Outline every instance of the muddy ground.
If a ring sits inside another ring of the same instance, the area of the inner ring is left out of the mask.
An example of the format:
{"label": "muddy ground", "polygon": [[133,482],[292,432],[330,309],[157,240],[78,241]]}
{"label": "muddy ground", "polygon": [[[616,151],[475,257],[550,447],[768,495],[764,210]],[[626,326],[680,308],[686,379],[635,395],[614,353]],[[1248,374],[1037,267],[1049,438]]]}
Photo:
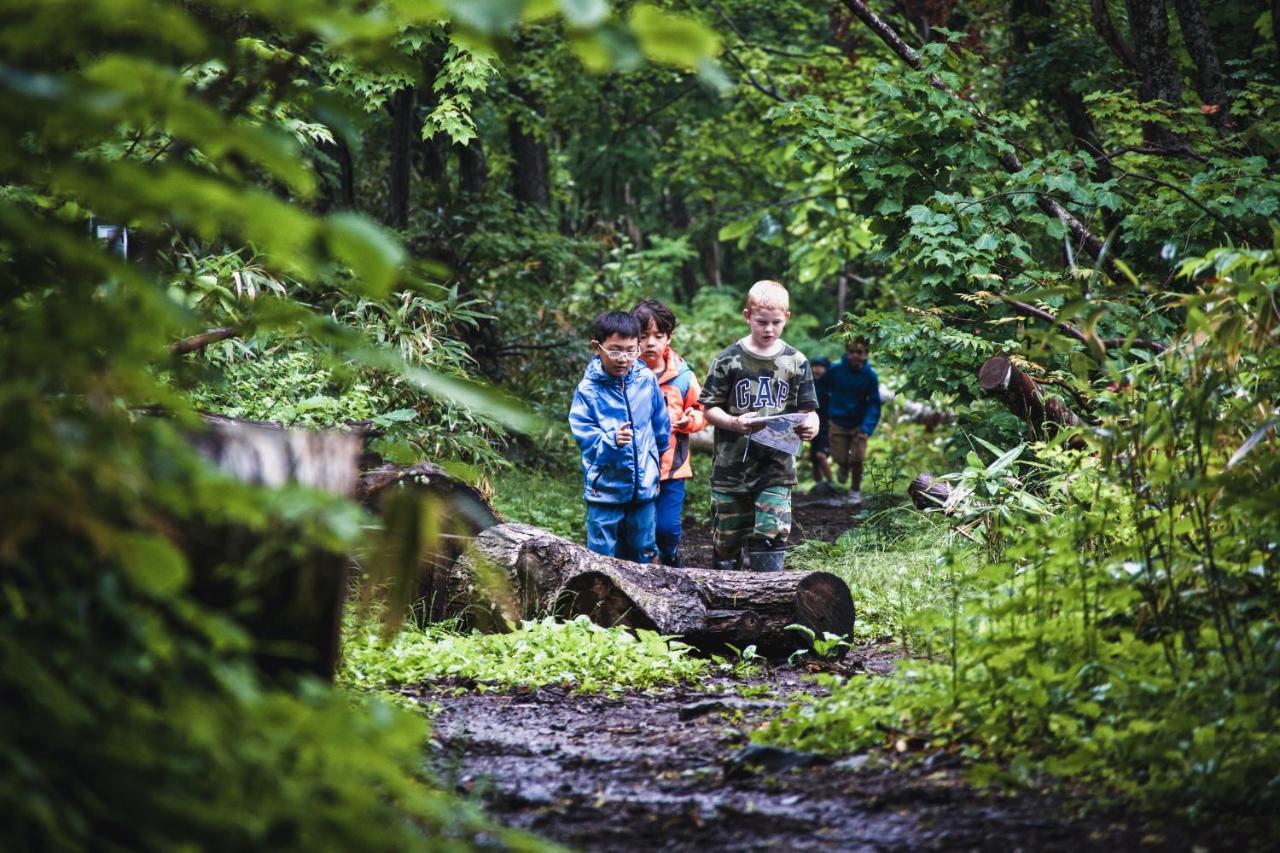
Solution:
{"label": "muddy ground", "polygon": [[[559,688],[479,694],[452,684],[422,684],[404,691],[435,710],[435,768],[444,779],[481,800],[497,819],[581,850],[720,850],[1084,850],[1221,849],[1223,837],[1210,844],[1188,833],[1151,829],[1144,820],[1123,815],[1082,817],[1084,800],[1024,793],[1005,795],[975,790],[963,781],[963,767],[943,752],[909,762],[878,752],[835,760],[750,746],[747,734],[774,714],[789,695],[817,689],[805,668],[780,666],[745,679],[715,678],[698,687],[681,686],[647,694],[579,695]],[[849,528],[854,509],[799,499],[795,507],[796,537],[832,540]],[[869,645],[853,649],[839,667],[848,672],[891,673],[901,653],[895,646]],[[695,525],[687,534],[691,564],[703,564],[710,551],[708,531]]]}

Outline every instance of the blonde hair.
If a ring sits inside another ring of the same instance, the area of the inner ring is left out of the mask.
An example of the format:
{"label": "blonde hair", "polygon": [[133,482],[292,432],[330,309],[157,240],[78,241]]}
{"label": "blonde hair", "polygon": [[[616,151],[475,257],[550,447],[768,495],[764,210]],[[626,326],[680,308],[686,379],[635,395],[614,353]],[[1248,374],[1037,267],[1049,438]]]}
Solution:
{"label": "blonde hair", "polygon": [[789,312],[789,294],[785,287],[778,282],[770,280],[762,280],[755,283],[748,292],[747,305],[748,310],[761,308],[768,309],[778,309]]}

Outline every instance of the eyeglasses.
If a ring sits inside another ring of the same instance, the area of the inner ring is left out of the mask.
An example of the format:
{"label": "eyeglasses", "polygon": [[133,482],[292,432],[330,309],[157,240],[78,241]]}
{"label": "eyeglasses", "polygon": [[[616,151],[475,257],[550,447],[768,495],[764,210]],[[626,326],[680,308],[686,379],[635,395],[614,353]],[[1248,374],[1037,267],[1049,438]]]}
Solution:
{"label": "eyeglasses", "polygon": [[617,350],[613,349],[603,350],[606,355],[612,359],[617,360],[621,360],[625,358],[633,359],[638,357],[640,351],[637,347],[624,350]]}

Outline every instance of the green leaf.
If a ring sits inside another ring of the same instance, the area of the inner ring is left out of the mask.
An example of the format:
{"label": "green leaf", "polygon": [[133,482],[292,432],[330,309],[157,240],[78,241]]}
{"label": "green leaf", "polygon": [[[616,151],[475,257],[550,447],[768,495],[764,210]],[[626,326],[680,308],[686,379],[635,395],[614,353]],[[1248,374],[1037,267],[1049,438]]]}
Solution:
{"label": "green leaf", "polygon": [[352,213],[337,213],[326,219],[328,244],[333,255],[352,268],[360,279],[366,291],[375,296],[386,296],[405,258],[403,247],[395,237],[366,217]]}
{"label": "green leaf", "polygon": [[702,60],[718,55],[721,46],[718,35],[695,21],[688,18],[669,14],[652,5],[640,4],[631,13],[630,24],[642,52],[654,61],[691,70],[696,69]]}
{"label": "green leaf", "polygon": [[162,597],[171,595],[181,590],[188,580],[189,572],[185,557],[168,539],[155,535],[140,533],[124,533],[119,537],[115,549],[124,573],[142,592]]}

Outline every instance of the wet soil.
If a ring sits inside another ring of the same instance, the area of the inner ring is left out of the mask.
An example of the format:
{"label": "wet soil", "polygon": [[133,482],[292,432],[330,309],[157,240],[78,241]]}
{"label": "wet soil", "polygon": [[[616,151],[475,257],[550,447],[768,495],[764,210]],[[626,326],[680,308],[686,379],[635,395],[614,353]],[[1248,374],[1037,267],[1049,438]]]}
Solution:
{"label": "wet soil", "polygon": [[[581,695],[561,688],[483,693],[464,685],[433,682],[403,691],[431,709],[435,727],[433,763],[438,774],[462,791],[478,797],[498,820],[581,850],[836,850],[847,851],[950,850],[1072,850],[1193,849],[1191,837],[1151,831],[1141,819],[1081,817],[1084,800],[1022,792],[1010,796],[977,790],[965,783],[959,761],[942,752],[908,763],[881,751],[836,760],[749,745],[748,733],[768,720],[791,697],[818,690],[807,667],[778,666],[744,679],[716,677],[700,685],[613,696]],[[853,523],[857,508],[801,499],[795,502],[795,530],[801,538],[835,539]],[[843,671],[888,675],[902,655],[894,645],[855,647],[838,666]],[[690,564],[702,564],[709,555],[709,532],[697,524],[685,532]]]}

